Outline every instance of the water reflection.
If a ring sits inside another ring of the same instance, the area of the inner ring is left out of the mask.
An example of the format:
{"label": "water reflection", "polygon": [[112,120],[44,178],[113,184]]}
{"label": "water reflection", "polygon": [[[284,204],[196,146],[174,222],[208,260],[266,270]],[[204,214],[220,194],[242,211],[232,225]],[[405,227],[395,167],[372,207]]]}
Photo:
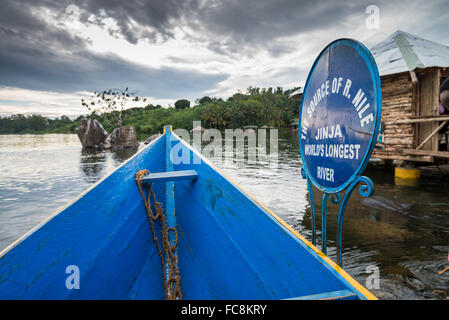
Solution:
{"label": "water reflection", "polygon": [[[371,291],[381,298],[417,299],[428,298],[436,299],[443,298],[447,293],[448,275],[437,275],[447,264],[449,248],[448,243],[449,223],[447,219],[449,201],[446,196],[448,189],[440,188],[436,189],[428,185],[417,187],[398,186],[394,184],[394,171],[383,168],[368,168],[365,173],[374,181],[376,194],[370,199],[364,198],[354,192],[347,208],[343,228],[343,267],[359,281],[363,284],[369,275],[365,269],[372,264],[380,268],[380,289]],[[336,255],[335,246],[337,219],[337,207],[328,202],[328,214],[327,237],[331,243],[330,257],[334,259]],[[316,192],[315,203],[317,211],[318,244],[320,247],[321,211],[321,199]],[[308,206],[302,228],[311,229],[311,211]]]}
{"label": "water reflection", "polygon": [[122,162],[134,154],[137,150],[123,150],[119,153],[101,152],[94,152],[83,150],[76,135],[50,134],[46,135],[0,135],[0,251],[60,207],[64,205],[86,189],[92,184],[113,170]]}
{"label": "water reflection", "polygon": [[97,181],[108,173],[112,171],[119,165],[137,152],[139,148],[127,148],[123,149],[117,150],[113,152],[103,151],[97,151],[86,149],[81,149],[80,164],[80,169],[84,174],[84,178],[87,183],[93,183]]}
{"label": "water reflection", "polygon": [[106,155],[104,152],[99,152],[88,150],[81,150],[80,164],[80,168],[84,175],[85,180],[89,183],[93,183],[97,181],[99,176],[103,176],[104,166]]}
{"label": "water reflection", "polygon": [[123,162],[132,156],[137,152],[139,148],[122,148],[124,149],[119,149],[117,150],[113,153],[111,153],[117,162]]}

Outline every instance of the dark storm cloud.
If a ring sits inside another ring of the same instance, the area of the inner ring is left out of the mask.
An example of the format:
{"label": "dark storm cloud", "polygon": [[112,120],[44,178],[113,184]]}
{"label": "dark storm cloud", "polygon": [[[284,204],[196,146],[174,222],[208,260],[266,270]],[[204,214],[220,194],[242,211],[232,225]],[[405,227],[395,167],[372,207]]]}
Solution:
{"label": "dark storm cloud", "polygon": [[[207,26],[207,30],[226,39],[226,44],[230,50],[238,50],[244,45],[266,48],[273,48],[272,43],[278,38],[322,28],[344,21],[345,17],[358,11],[363,14],[364,8],[363,3],[352,3],[333,1],[307,1],[287,0],[269,1],[249,0],[245,1],[235,0],[229,0],[210,7],[205,7],[200,13],[203,24]],[[276,55],[276,49],[272,52]]]}
{"label": "dark storm cloud", "polygon": [[[90,13],[98,16],[104,14],[115,19],[120,27],[121,34],[130,42],[135,44],[139,39],[146,38],[153,42],[158,34],[165,38],[173,37],[172,29],[177,25],[179,25],[180,21],[183,16],[189,16],[199,8],[199,0],[185,0],[181,1],[175,0],[153,0],[149,1],[141,0],[133,0],[129,1],[117,0],[83,0],[76,2],[76,5]],[[151,27],[152,31],[146,30],[138,27]],[[136,27],[135,23],[140,25]]]}
{"label": "dark storm cloud", "polygon": [[[34,1],[26,2],[4,1],[0,13],[0,41],[1,45],[0,56],[0,85],[38,90],[47,90],[63,92],[102,90],[111,87],[129,87],[139,91],[139,94],[167,98],[176,98],[180,96],[199,95],[227,77],[226,75],[213,75],[203,74],[189,70],[179,70],[167,67],[159,69],[142,66],[126,61],[114,55],[99,55],[88,52],[85,41],[62,30],[48,26],[43,19],[31,12],[37,6],[45,6],[54,10],[58,13],[63,13],[66,7],[61,8],[62,1],[57,2],[45,1],[40,2]],[[164,17],[154,23],[160,27],[165,26]]]}
{"label": "dark storm cloud", "polygon": [[[283,37],[320,30],[332,33],[332,27],[343,26],[350,29],[347,25],[349,17],[355,17],[354,28],[364,24],[367,16],[365,10],[368,5],[375,5],[381,8],[381,14],[394,12],[399,16],[406,10],[412,10],[408,14],[412,14],[414,7],[423,1],[413,0],[396,3],[384,0],[346,1],[324,0],[210,0],[206,1],[194,0],[153,0],[149,1],[139,0],[84,0],[76,4],[91,14],[99,15],[103,12],[117,21],[120,27],[120,32],[130,43],[135,43],[140,39],[146,38],[151,41],[163,40],[173,36],[175,27],[188,26],[193,30],[187,37],[206,44],[208,48],[219,54],[236,56],[243,55],[250,57],[260,50],[266,51],[274,57],[293,51],[298,44],[287,47],[278,40]],[[430,17],[437,18],[449,9],[449,1],[441,0],[423,7]],[[432,24],[433,19],[429,19],[425,24]],[[413,26],[413,14],[409,18]]]}
{"label": "dark storm cloud", "polygon": [[[189,35],[193,40],[206,42],[210,49],[220,54],[243,54],[250,56],[260,49],[266,50],[274,56],[284,53],[287,48],[276,49],[278,38],[343,23],[348,16],[355,13],[359,13],[363,24],[366,3],[358,1],[351,3],[341,1],[327,0],[316,1],[312,0],[299,1],[295,0],[278,0],[274,1],[246,0],[206,1],[200,4],[197,0],[182,1],[166,0],[154,0],[150,1],[134,0],[122,1],[112,0],[92,0],[77,2],[80,7],[92,14],[97,16],[103,13],[115,19],[119,25],[121,34],[131,43],[135,43],[140,39],[146,38],[152,42],[159,35],[164,38],[173,36],[173,29],[178,26],[190,26],[194,33]],[[140,27],[135,26],[132,22],[136,22]],[[142,27],[151,27],[150,31]],[[288,51],[294,50],[292,46]]]}
{"label": "dark storm cloud", "polygon": [[153,0],[149,1],[137,0],[84,0],[76,3],[79,7],[96,16],[105,15],[115,19],[119,25],[121,34],[131,43],[135,43],[140,39],[145,38],[154,42],[158,35],[163,39],[173,37],[173,29],[178,26],[190,26],[195,32],[189,36],[195,40],[205,41],[210,49],[220,54],[239,53],[251,56],[256,50],[265,49],[274,56],[285,52],[286,48],[276,49],[275,43],[277,38],[341,23],[348,15],[358,12],[363,16],[366,4],[362,2],[349,3],[330,0],[315,1],[281,0],[272,1],[250,0],[234,0],[218,1],[212,0],[201,3],[197,0],[178,1],[174,0]]}
{"label": "dark storm cloud", "polygon": [[92,91],[115,87],[128,87],[138,91],[140,95],[169,98],[176,98],[183,96],[199,95],[213,85],[225,79],[227,75],[208,75],[186,70],[179,70],[171,68],[154,69],[133,64],[111,55],[95,55],[84,52],[80,52],[73,56],[67,57],[55,55],[49,52],[34,49],[22,48],[22,50],[14,52],[0,51],[0,85],[38,90],[48,90],[62,92],[69,92],[87,90]]}
{"label": "dark storm cloud", "polygon": [[[238,60],[239,56],[251,57],[262,51],[269,53],[272,57],[280,57],[299,48],[300,43],[287,44],[282,38],[288,36],[320,30],[332,34],[333,27],[344,26],[349,17],[354,17],[362,26],[366,20],[365,9],[368,4],[379,5],[384,12],[394,12],[398,8],[389,1],[358,1],[348,2],[329,0],[272,0],[211,0],[207,1],[195,0],[79,0],[7,0],[2,2],[0,13],[0,85],[15,86],[33,89],[66,91],[81,90],[96,90],[106,87],[124,85],[137,88],[144,94],[168,97],[173,93],[196,92],[216,87],[218,82],[225,79],[227,75],[209,75],[171,68],[154,69],[140,66],[111,55],[106,56],[90,53],[85,40],[46,23],[45,18],[36,13],[36,9],[45,8],[62,19],[66,18],[66,7],[74,4],[80,8],[82,22],[102,25],[105,17],[113,18],[120,28],[110,33],[122,36],[132,44],[143,38],[152,42],[164,41],[174,36],[176,27],[185,27],[186,38],[204,45],[218,54]],[[437,5],[428,7],[428,17],[438,17],[440,12],[447,12],[448,1],[442,1]],[[167,58],[167,64],[179,62],[181,57]],[[407,6],[411,8],[419,0],[412,0]],[[446,34],[442,26],[439,32]],[[310,38],[310,42],[318,40]]]}
{"label": "dark storm cloud", "polygon": [[80,48],[84,47],[83,41],[79,38],[71,35],[67,32],[53,28],[46,23],[42,18],[33,13],[33,9],[35,9],[42,5],[52,8],[56,6],[49,1],[43,1],[40,3],[37,1],[2,1],[0,13],[0,39],[2,47],[2,51],[15,47],[32,48],[56,45],[67,49]]}

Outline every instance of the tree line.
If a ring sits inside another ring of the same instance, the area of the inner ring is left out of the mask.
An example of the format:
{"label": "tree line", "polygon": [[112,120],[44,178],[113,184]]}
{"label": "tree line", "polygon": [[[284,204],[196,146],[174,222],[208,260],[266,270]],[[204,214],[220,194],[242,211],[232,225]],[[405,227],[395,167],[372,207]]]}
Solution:
{"label": "tree line", "polygon": [[[164,108],[159,105],[148,104],[144,107],[136,108],[129,108],[120,110],[121,124],[125,126],[134,126],[140,137],[161,132],[164,125],[169,124],[176,128],[192,129],[193,121],[201,119],[203,127],[222,130],[228,128],[239,128],[250,125],[259,126],[286,127],[290,121],[298,115],[300,101],[299,97],[289,98],[289,94],[300,88],[284,90],[280,87],[276,88],[265,88],[249,87],[245,93],[238,92],[227,99],[215,98],[206,96],[195,101],[196,105],[191,108],[189,99],[181,99],[176,101],[174,107]],[[53,119],[38,115],[27,116],[19,114],[6,117],[0,117],[0,134],[23,133],[73,133],[80,124],[83,115],[73,120],[65,116]],[[99,114],[92,111],[89,116],[100,121],[108,132],[113,130],[111,123],[117,116],[116,111]]]}
{"label": "tree line", "polygon": [[36,133],[73,133],[80,122],[82,116],[78,117],[77,119],[73,120],[66,116],[62,116],[59,118],[52,119],[39,115],[32,115],[28,116],[19,114],[6,117],[0,117],[0,134],[13,134]]}

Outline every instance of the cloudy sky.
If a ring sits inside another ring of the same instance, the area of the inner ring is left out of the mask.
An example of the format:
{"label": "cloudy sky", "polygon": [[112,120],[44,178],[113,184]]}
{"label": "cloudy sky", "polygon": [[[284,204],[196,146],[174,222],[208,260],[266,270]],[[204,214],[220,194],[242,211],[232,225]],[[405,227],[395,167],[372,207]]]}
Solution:
{"label": "cloudy sky", "polygon": [[[147,97],[152,104],[173,105],[177,99],[186,98],[192,101],[205,95],[225,98],[239,90],[244,91],[250,86],[290,88],[304,84],[311,65],[318,54],[329,42],[342,37],[354,38],[371,47],[399,29],[427,39],[449,45],[449,0],[421,1],[362,1],[240,0],[125,0],[1,0],[0,21],[0,115],[37,113],[53,117],[65,114],[71,116],[86,113],[79,100],[93,91],[128,87]],[[370,4],[379,7],[379,29],[368,28],[366,22],[371,17],[365,10]]]}

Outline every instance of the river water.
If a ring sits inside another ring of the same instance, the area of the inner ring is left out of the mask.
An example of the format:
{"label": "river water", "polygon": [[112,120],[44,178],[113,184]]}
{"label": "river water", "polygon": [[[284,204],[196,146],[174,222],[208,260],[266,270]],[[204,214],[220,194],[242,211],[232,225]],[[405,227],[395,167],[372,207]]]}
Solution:
{"label": "river water", "polygon": [[[379,272],[379,288],[369,289],[381,299],[443,299],[449,292],[449,271],[439,276],[438,272],[448,266],[449,240],[449,185],[440,180],[423,178],[419,186],[400,186],[394,183],[394,170],[373,166],[364,171],[374,182],[375,192],[371,200],[363,199],[355,190],[346,211],[343,232],[343,268],[363,285],[373,285],[376,267]],[[49,134],[45,135],[0,135],[0,250],[15,240],[131,156],[135,151],[124,151],[116,153],[83,151],[76,135]],[[285,136],[279,139],[277,165],[262,159],[250,165],[244,158],[231,162],[212,157],[212,161],[238,183],[281,217],[302,235],[311,241],[311,211],[305,180],[300,178],[300,165],[297,138]],[[337,207],[328,201],[328,256],[336,261],[335,239],[336,235]],[[317,213],[317,244],[320,249],[321,194],[315,190],[315,197]]]}

